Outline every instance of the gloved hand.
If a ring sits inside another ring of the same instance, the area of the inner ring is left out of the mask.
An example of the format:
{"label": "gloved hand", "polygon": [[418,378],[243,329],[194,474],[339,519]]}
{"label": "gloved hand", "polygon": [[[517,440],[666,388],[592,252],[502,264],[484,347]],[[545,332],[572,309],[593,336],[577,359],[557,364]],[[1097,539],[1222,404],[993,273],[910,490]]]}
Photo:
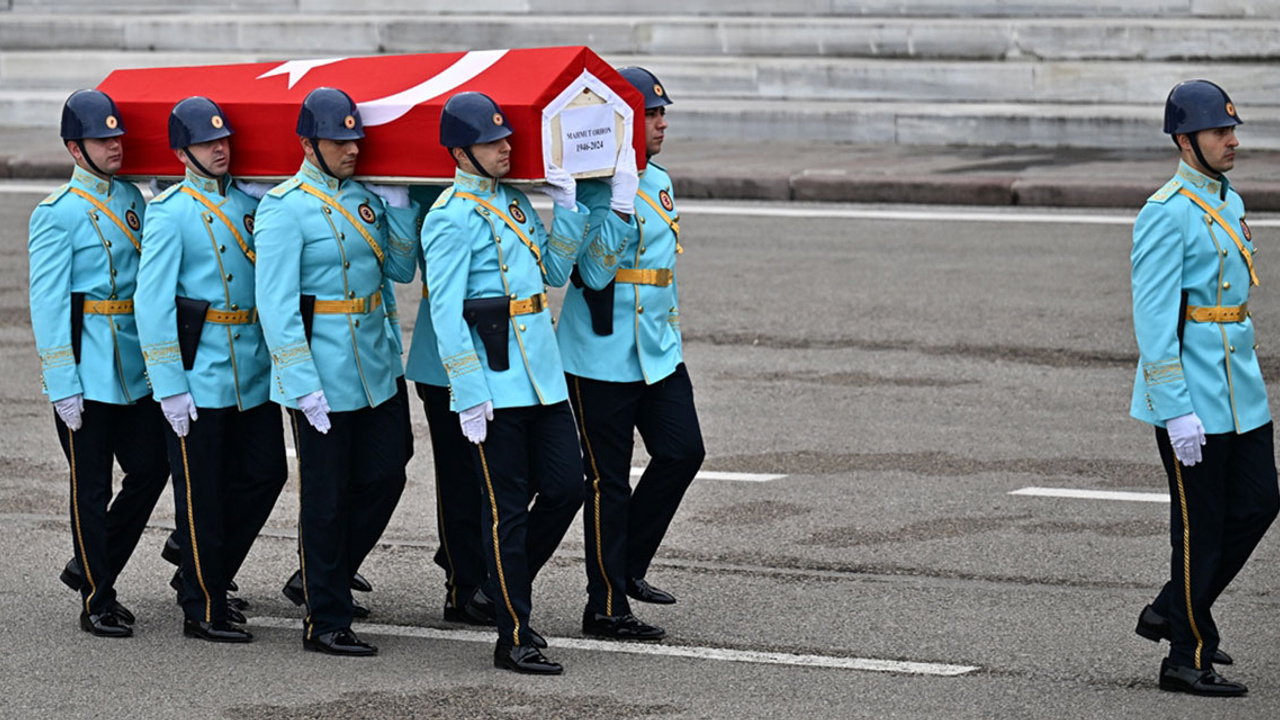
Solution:
{"label": "gloved hand", "polygon": [[255,182],[237,179],[235,182],[236,187],[249,196],[259,200],[270,190],[274,187],[271,183],[265,183]]}
{"label": "gloved hand", "polygon": [[81,416],[84,406],[82,394],[76,394],[60,400],[54,401],[53,405],[58,416],[71,431],[78,431],[82,425],[82,420]]}
{"label": "gloved hand", "polygon": [[192,397],[188,391],[159,400],[164,415],[177,436],[181,438],[186,437],[189,431],[190,423],[198,419],[197,410]]}
{"label": "gloved hand", "polygon": [[617,212],[629,215],[634,214],[634,204],[639,182],[634,153],[631,148],[624,148],[610,181],[611,191],[610,205],[611,209]]}
{"label": "gloved hand", "polygon": [[310,424],[321,434],[326,434],[331,428],[331,423],[328,416],[330,409],[322,389],[297,398],[298,409],[302,411]]}
{"label": "gloved hand", "polygon": [[487,421],[494,419],[492,402],[488,400],[483,403],[462,411],[459,415],[463,434],[467,439],[475,444],[480,444],[484,442],[487,436]]}
{"label": "gloved hand", "polygon": [[576,180],[566,171],[560,167],[552,165],[546,168],[546,185],[539,186],[538,190],[549,196],[557,206],[570,211],[575,211],[577,207],[576,198]]}
{"label": "gloved hand", "polygon": [[408,208],[410,205],[410,199],[407,186],[402,185],[377,184],[376,183],[361,183],[369,192],[383,199],[390,207],[399,208]]}
{"label": "gloved hand", "polygon": [[1172,447],[1179,461],[1186,466],[1193,466],[1202,460],[1202,453],[1201,446],[1206,444],[1205,432],[1201,421],[1196,414],[1193,412],[1168,420],[1166,424]]}

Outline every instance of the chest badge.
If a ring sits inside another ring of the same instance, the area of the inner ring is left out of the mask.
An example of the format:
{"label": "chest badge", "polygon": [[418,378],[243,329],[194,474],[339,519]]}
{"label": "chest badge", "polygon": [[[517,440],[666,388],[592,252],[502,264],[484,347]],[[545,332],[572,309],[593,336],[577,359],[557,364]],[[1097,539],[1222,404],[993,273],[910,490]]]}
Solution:
{"label": "chest badge", "polygon": [[126,212],[125,218],[128,225],[132,230],[137,231],[140,229],[141,225],[139,217],[134,210],[131,209]]}
{"label": "chest badge", "polygon": [[246,230],[251,234],[254,232],[254,224],[255,218],[254,214],[250,213],[243,216],[243,224]]}
{"label": "chest badge", "polygon": [[1245,240],[1251,242],[1251,232],[1244,218],[1241,218],[1241,227]]}
{"label": "chest badge", "polygon": [[361,219],[365,222],[371,224],[376,221],[376,214],[368,203],[361,203],[358,208],[358,212]]}
{"label": "chest badge", "polygon": [[670,212],[674,210],[674,206],[672,198],[669,192],[665,188],[659,192],[659,200],[661,205],[666,211]]}
{"label": "chest badge", "polygon": [[526,222],[526,216],[521,208],[520,208],[518,200],[513,200],[509,208],[509,215],[517,222],[522,224]]}

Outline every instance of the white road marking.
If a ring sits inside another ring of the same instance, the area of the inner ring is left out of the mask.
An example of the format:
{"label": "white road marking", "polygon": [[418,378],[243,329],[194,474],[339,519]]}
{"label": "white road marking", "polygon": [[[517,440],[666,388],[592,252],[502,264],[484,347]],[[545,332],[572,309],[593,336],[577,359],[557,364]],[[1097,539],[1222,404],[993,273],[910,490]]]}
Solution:
{"label": "white road marking", "polygon": [[1027,487],[1007,493],[1013,495],[1048,497],[1144,502],[1169,503],[1170,499],[1168,493],[1153,493],[1087,490],[1060,488]]}
{"label": "white road marking", "polygon": [[[553,648],[605,652],[779,665],[937,676],[959,676],[979,670],[977,666],[870,659],[848,657],[737,650],[706,647],[607,641],[547,636]],[[357,623],[354,627],[362,633],[424,639],[492,644],[496,640],[493,631],[453,630],[408,626]],[[301,630],[301,620],[279,617],[250,617],[249,627]]]}

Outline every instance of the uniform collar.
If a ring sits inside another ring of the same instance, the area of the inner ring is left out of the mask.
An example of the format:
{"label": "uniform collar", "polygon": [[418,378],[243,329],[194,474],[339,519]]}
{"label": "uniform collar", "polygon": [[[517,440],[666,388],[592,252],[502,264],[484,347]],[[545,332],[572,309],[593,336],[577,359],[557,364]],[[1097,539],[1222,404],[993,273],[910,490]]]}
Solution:
{"label": "uniform collar", "polygon": [[103,179],[91,172],[76,164],[71,180],[72,184],[87,190],[91,193],[102,198],[109,198],[112,187],[112,181]]}
{"label": "uniform collar", "polygon": [[341,185],[341,181],[322,171],[307,160],[304,160],[298,174],[303,180],[314,186],[328,190],[330,194],[336,193]]}
{"label": "uniform collar", "polygon": [[1221,180],[1211,178],[1187,165],[1185,161],[1180,161],[1177,173],[1177,177],[1186,183],[1195,187],[1204,193],[1216,197],[1221,197],[1225,194],[1223,190],[1231,188],[1230,183],[1225,174],[1220,175]]}
{"label": "uniform collar", "polygon": [[454,183],[455,187],[460,190],[486,196],[496,193],[498,182],[495,178],[486,178],[464,172],[460,168],[455,171]]}
{"label": "uniform collar", "polygon": [[[188,168],[184,180],[191,187],[207,195],[224,195],[217,180],[208,178],[200,175]],[[228,188],[230,185],[230,178],[228,178]]]}

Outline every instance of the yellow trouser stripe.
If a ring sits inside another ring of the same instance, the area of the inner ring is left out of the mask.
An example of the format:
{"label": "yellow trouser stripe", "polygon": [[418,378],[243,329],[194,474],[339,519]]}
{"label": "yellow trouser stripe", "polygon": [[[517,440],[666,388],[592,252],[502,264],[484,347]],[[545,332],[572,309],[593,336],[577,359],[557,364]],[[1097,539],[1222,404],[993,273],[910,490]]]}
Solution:
{"label": "yellow trouser stripe", "polygon": [[78,482],[76,466],[76,456],[74,444],[74,432],[68,428],[68,442],[69,446],[72,498],[76,536],[76,539],[80,549],[81,567],[85,580],[90,585],[90,592],[85,599],[85,612],[88,614],[91,601],[96,592],[96,586],[87,559],[80,520],[78,493]]}
{"label": "yellow trouser stripe", "polygon": [[606,587],[606,607],[605,614],[610,616],[614,615],[612,607],[612,587],[605,569],[602,550],[601,519],[601,504],[600,475],[586,430],[586,423],[580,389],[580,378],[574,377],[575,398],[577,402],[577,416],[582,432],[583,445],[592,468],[593,520],[596,544],[596,557],[600,572]]}
{"label": "yellow trouser stripe", "polygon": [[185,441],[185,437],[179,438],[183,462],[184,479],[186,488],[186,508],[188,516],[188,522],[189,536],[197,580],[205,599],[205,622],[212,622],[211,613],[211,598],[203,578],[203,573],[200,561],[194,521],[192,494],[192,487],[189,475],[189,464]]}
{"label": "yellow trouser stripe", "polygon": [[1203,641],[1196,623],[1192,606],[1191,574],[1190,535],[1186,497],[1181,472],[1181,464],[1175,454],[1175,473],[1183,524],[1183,543],[1184,585],[1186,606],[1188,619],[1194,636],[1196,640],[1196,648],[1194,656],[1195,669],[1201,670],[1201,653],[1203,646]]}
{"label": "yellow trouser stripe", "polygon": [[478,445],[484,478],[488,492],[492,516],[491,530],[499,582],[505,604],[515,624],[512,639],[514,645],[520,645],[519,638],[520,622],[511,603],[505,580],[501,557],[498,533],[499,519],[496,501],[484,451],[483,443]]}

